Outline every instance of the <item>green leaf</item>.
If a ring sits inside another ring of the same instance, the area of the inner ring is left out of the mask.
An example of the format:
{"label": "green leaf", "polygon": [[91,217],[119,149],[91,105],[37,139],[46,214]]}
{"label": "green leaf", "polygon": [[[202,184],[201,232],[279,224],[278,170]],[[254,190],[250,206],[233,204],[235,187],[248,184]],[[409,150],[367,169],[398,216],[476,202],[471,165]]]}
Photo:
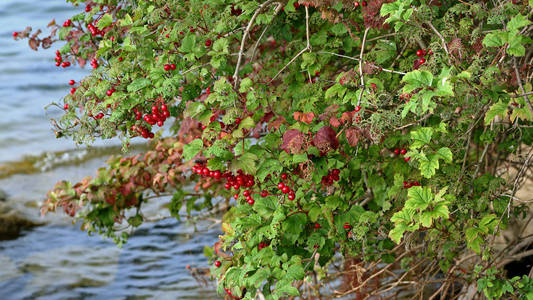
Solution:
{"label": "green leaf", "polygon": [[496,32],[490,33],[486,35],[482,42],[484,46],[489,47],[500,47],[504,45],[506,40],[506,34],[507,33],[498,31],[499,32]]}
{"label": "green leaf", "polygon": [[452,161],[453,155],[451,151],[448,147],[442,147],[437,151],[437,155],[446,162],[449,163],[453,162]]}
{"label": "green leaf", "polygon": [[241,169],[246,173],[251,174],[255,174],[256,172],[256,162],[258,158],[256,155],[251,153],[247,152],[237,159],[237,168],[235,169]]}
{"label": "green leaf", "polygon": [[145,78],[139,78],[137,79],[136,79],[127,86],[127,91],[131,93],[133,93],[138,91],[145,87],[149,86],[151,82],[150,81],[149,79]]}
{"label": "green leaf", "polygon": [[508,103],[505,103],[500,100],[498,102],[492,105],[486,113],[484,121],[485,125],[489,125],[494,119],[497,116],[501,116],[499,117],[504,118],[507,111]]}
{"label": "green leaf", "polygon": [[304,278],[305,274],[304,269],[301,264],[293,264],[295,265],[291,265],[287,270],[287,278],[293,280],[300,280]]}
{"label": "green leaf", "polygon": [[325,96],[328,99],[330,99],[336,96],[339,98],[343,98],[345,91],[346,93],[347,88],[339,84],[336,84],[332,86],[326,91]]}
{"label": "green leaf", "polygon": [[101,30],[106,27],[110,25],[113,21],[113,18],[108,12],[101,17],[96,26],[97,28]]}
{"label": "green leaf", "polygon": [[225,38],[220,38],[216,40],[213,45],[213,51],[214,51],[221,54],[225,54],[229,53],[229,43],[227,39]]}
{"label": "green leaf", "polygon": [[520,14],[519,14],[515,16],[507,23],[507,30],[512,31],[517,30],[531,23],[531,22],[527,17]]}
{"label": "green leaf", "polygon": [[257,175],[257,179],[261,182],[265,181],[264,180],[269,174],[281,172],[283,168],[279,161],[276,159],[267,159],[262,161],[258,169]]}
{"label": "green leaf", "polygon": [[405,204],[405,208],[411,209],[415,209],[424,210],[430,205],[433,199],[433,195],[429,187],[414,186],[414,187],[409,188],[408,193],[408,199]]}
{"label": "green leaf", "polygon": [[183,154],[183,158],[186,162],[190,160],[200,152],[203,148],[203,141],[200,139],[195,139],[190,143],[186,145],[184,145]]}
{"label": "green leaf", "polygon": [[303,154],[295,154],[293,157],[293,162],[295,163],[299,163],[303,162],[308,161],[308,158],[306,153],[301,153]]}
{"label": "green leaf", "polygon": [[411,131],[410,136],[411,134],[411,139],[413,139],[413,141],[410,146],[410,148],[415,149],[417,149],[425,145],[430,143],[434,129],[430,127],[423,127],[417,130]]}
{"label": "green leaf", "polygon": [[194,118],[195,117],[202,113],[204,110],[205,112],[205,106],[203,103],[199,102],[192,102],[191,104],[190,102],[184,113],[185,116],[188,117]]}
{"label": "green leaf", "polygon": [[430,72],[426,71],[415,70],[408,73],[402,78],[402,82],[404,82],[407,84],[403,88],[403,93],[409,93],[416,89],[421,88],[432,85],[433,80],[433,76]]}
{"label": "green leaf", "polygon": [[192,52],[194,48],[196,41],[196,36],[191,34],[189,34],[183,39],[181,45],[179,49],[181,52],[188,53]]}
{"label": "green leaf", "polygon": [[301,213],[298,213],[291,215],[285,219],[282,224],[282,229],[286,238],[287,238],[288,242],[292,244],[295,243],[299,236],[302,232],[305,227],[304,225],[307,223],[307,218],[305,214]]}
{"label": "green leaf", "polygon": [[432,155],[434,154],[430,155],[426,158],[422,158],[419,160],[420,164],[419,168],[421,172],[422,175],[426,178],[430,178],[434,175],[436,174],[436,169],[439,169],[439,156],[437,155]]}
{"label": "green leaf", "polygon": [[517,34],[516,34],[511,35],[510,33],[509,40],[509,45],[506,51],[509,54],[515,56],[520,57],[525,55],[525,48],[523,44],[523,37]]}

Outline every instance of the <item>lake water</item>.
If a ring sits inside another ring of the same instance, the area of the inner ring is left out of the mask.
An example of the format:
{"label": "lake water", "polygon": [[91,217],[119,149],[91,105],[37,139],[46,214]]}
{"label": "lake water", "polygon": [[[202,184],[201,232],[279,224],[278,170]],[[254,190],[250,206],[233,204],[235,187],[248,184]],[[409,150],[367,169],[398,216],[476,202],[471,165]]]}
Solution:
{"label": "lake water", "polygon": [[[43,29],[53,17],[60,23],[81,9],[72,7],[63,0],[0,0],[0,125],[0,167],[13,164],[27,166],[29,161],[32,168],[40,171],[23,174],[24,169],[16,170],[8,176],[0,176],[0,188],[8,193],[9,199],[5,204],[23,213],[32,220],[46,224],[23,232],[19,238],[7,241],[0,241],[0,299],[217,299],[213,284],[202,286],[192,278],[185,268],[187,264],[197,267],[207,267],[207,259],[202,255],[203,247],[212,245],[220,232],[219,227],[207,222],[200,222],[194,227],[172,219],[144,225],[135,232],[121,250],[113,243],[98,236],[90,237],[61,213],[41,218],[38,207],[49,189],[59,180],[66,179],[74,181],[95,173],[96,169],[102,166],[109,155],[118,152],[119,141],[97,142],[92,149],[77,148],[71,140],[56,139],[49,122],[49,118],[58,118],[62,112],[58,109],[44,110],[44,106],[53,101],[57,101],[69,91],[68,80],[73,79],[77,81],[85,76],[89,71],[77,68],[57,68],[54,64],[55,46],[47,50],[32,51],[25,41],[14,42],[11,32],[23,30],[27,26]],[[159,207],[157,203],[150,208],[155,216]]]}

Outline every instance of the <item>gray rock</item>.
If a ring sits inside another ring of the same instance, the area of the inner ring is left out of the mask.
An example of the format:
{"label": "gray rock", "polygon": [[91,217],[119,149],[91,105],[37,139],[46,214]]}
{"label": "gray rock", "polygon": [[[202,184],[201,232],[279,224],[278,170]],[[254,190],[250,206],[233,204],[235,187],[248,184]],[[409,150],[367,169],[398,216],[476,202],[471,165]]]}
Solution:
{"label": "gray rock", "polygon": [[7,199],[7,194],[2,190],[0,190],[0,202],[5,202]]}
{"label": "gray rock", "polygon": [[0,240],[14,239],[20,236],[21,231],[25,229],[29,229],[43,224],[37,223],[28,219],[21,213],[7,206],[4,202],[0,202]]}

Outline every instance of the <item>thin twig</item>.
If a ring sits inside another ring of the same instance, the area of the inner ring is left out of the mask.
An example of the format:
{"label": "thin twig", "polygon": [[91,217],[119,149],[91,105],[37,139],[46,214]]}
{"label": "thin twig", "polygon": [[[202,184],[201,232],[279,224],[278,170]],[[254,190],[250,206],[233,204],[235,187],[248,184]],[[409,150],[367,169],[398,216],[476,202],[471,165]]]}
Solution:
{"label": "thin twig", "polygon": [[280,70],[278,72],[269,82],[269,83],[273,81],[290,65],[301,55],[305,52],[307,51],[311,51],[310,41],[309,32],[309,15],[308,8],[306,5],[305,9],[306,13],[306,38],[307,40],[306,47],[303,49],[295,56]]}
{"label": "thin twig", "polygon": [[372,38],[367,40],[367,42],[369,42],[382,39],[388,37],[395,36],[399,33],[390,33],[388,34],[387,34],[380,36]]}
{"label": "thin twig", "polygon": [[363,93],[365,89],[364,77],[362,68],[363,60],[364,49],[366,40],[367,34],[370,28],[371,27],[367,27],[365,30],[362,42],[360,54],[359,59],[359,66],[360,80],[360,84],[362,88],[362,89],[359,95],[357,106],[360,106]]}
{"label": "thin twig", "polygon": [[[265,34],[269,28],[271,23],[270,23],[266,25],[263,31],[257,40],[252,51],[251,60],[252,61],[253,61],[255,57],[256,51],[260,42]],[[283,6],[281,3],[277,3],[277,7],[276,7],[274,16],[276,16],[279,12]]]}
{"label": "thin twig", "polygon": [[449,56],[450,54],[448,49],[447,44],[444,38],[441,34],[433,25],[429,20],[427,23],[430,27],[437,35],[441,40],[443,47],[445,51],[448,56],[448,62],[451,66],[451,61]]}
{"label": "thin twig", "polygon": [[267,0],[267,1],[260,5],[254,13],[254,14],[250,20],[243,34],[239,51],[238,59],[237,63],[233,77],[234,81],[234,86],[237,87],[238,83],[238,74],[244,51],[246,40],[253,25],[255,21],[255,20],[264,7],[273,2],[275,0]]}
{"label": "thin twig", "polygon": [[397,131],[395,130],[401,130],[417,124],[429,118],[432,114],[433,113],[429,113],[425,115],[425,116],[418,120],[414,122],[398,127],[393,130]]}
{"label": "thin twig", "polygon": [[530,95],[533,95],[533,92],[527,92],[527,93],[516,95],[509,95],[510,98],[517,98]]}
{"label": "thin twig", "polygon": [[529,99],[522,84],[521,78],[518,70],[516,61],[516,57],[513,57],[513,65],[517,79],[519,86],[523,95],[523,97],[527,104],[532,118],[533,118],[533,108]]}

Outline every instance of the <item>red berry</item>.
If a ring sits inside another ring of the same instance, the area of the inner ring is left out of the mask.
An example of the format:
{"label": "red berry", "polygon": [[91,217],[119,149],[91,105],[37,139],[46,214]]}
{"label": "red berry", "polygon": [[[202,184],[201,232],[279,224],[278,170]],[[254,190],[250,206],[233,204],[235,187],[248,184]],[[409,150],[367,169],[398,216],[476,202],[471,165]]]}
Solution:
{"label": "red berry", "polygon": [[288,195],[288,199],[292,201],[293,200],[295,199],[295,194],[292,194],[292,193]]}
{"label": "red berry", "polygon": [[314,229],[319,229],[321,227],[319,223],[315,223],[314,227],[316,228]]}
{"label": "red berry", "polygon": [[410,160],[410,157],[404,157],[404,161],[407,162]]}
{"label": "red berry", "polygon": [[243,194],[245,197],[249,197],[251,194],[249,190],[245,190],[243,193]]}
{"label": "red berry", "polygon": [[215,170],[217,171],[214,171],[213,177],[216,179],[220,179],[222,174],[221,173],[219,170]]}
{"label": "red berry", "polygon": [[247,200],[247,202],[249,205],[253,205],[255,203],[254,199],[250,198]]}
{"label": "red berry", "polygon": [[344,229],[350,229],[351,227],[351,225],[347,223],[346,223],[343,225]]}
{"label": "red berry", "polygon": [[282,192],[282,193],[286,194],[289,193],[290,189],[288,186],[283,186],[281,190]]}
{"label": "red berry", "polygon": [[400,153],[400,149],[399,148],[395,148],[397,149],[394,149],[394,153],[397,155],[401,154]]}
{"label": "red berry", "polygon": [[74,94],[76,92],[76,88],[71,88],[70,93],[70,94]]}
{"label": "red berry", "polygon": [[74,85],[75,83],[75,81],[73,80],[69,80],[69,85]]}
{"label": "red berry", "polygon": [[277,187],[279,187],[277,188],[281,190],[285,187],[284,183],[280,182],[281,183],[278,183]]}
{"label": "red berry", "polygon": [[92,8],[90,7],[92,6],[88,5],[85,7],[85,12],[90,12]]}
{"label": "red berry", "polygon": [[106,92],[106,93],[107,96],[111,96],[113,93],[114,92],[110,89],[109,88]]}
{"label": "red berry", "polygon": [[359,2],[357,1],[354,2],[354,6],[355,8],[359,7]]}
{"label": "red berry", "polygon": [[363,7],[367,6],[367,2],[366,1],[362,1],[361,4],[362,8]]}
{"label": "red berry", "polygon": [[171,70],[175,70],[176,69],[176,65],[174,64],[170,64],[170,68]]}
{"label": "red berry", "polygon": [[360,106],[356,106],[354,110],[355,112],[359,112],[361,109],[361,107]]}
{"label": "red berry", "polygon": [[167,111],[168,109],[168,107],[164,104],[161,105],[161,110],[163,111]]}
{"label": "red berry", "polygon": [[100,112],[95,118],[98,119],[102,119],[104,116],[104,114]]}
{"label": "red berry", "polygon": [[237,125],[239,125],[241,122],[242,121],[241,118],[236,118],[235,123]]}
{"label": "red berry", "polygon": [[208,47],[210,47],[212,43],[213,42],[209,39],[208,38],[205,42],[205,46]]}
{"label": "red berry", "polygon": [[69,104],[64,104],[64,110],[68,110],[69,108]]}
{"label": "red berry", "polygon": [[18,35],[18,32],[13,32],[13,36],[15,39]]}
{"label": "red berry", "polygon": [[165,64],[164,66],[164,70],[167,71],[169,71],[171,68],[169,64]]}
{"label": "red berry", "polygon": [[402,148],[400,151],[400,154],[404,155],[404,153],[405,155],[407,151],[406,150],[406,149]]}
{"label": "red berry", "polygon": [[282,173],[280,177],[281,177],[282,180],[286,180],[287,178],[287,174],[286,173]]}
{"label": "red berry", "polygon": [[214,264],[216,267],[220,267],[221,266],[221,262],[217,260],[217,261],[214,262]]}
{"label": "red berry", "polygon": [[419,64],[424,64],[426,62],[425,58],[421,57],[423,58],[421,58],[418,60]]}
{"label": "red berry", "polygon": [[202,173],[204,176],[208,176],[210,171],[209,170],[209,169],[205,167],[202,169]]}
{"label": "red berry", "polygon": [[420,49],[416,51],[416,55],[419,57],[425,56],[424,55],[424,51]]}
{"label": "red berry", "polygon": [[237,200],[239,198],[239,194],[238,193],[234,195],[234,199]]}
{"label": "red berry", "polygon": [[340,170],[338,169],[333,169],[332,172],[333,175],[339,175],[340,174]]}
{"label": "red berry", "polygon": [[265,190],[264,189],[261,193],[262,198],[263,197],[267,197],[268,196],[268,192]]}

